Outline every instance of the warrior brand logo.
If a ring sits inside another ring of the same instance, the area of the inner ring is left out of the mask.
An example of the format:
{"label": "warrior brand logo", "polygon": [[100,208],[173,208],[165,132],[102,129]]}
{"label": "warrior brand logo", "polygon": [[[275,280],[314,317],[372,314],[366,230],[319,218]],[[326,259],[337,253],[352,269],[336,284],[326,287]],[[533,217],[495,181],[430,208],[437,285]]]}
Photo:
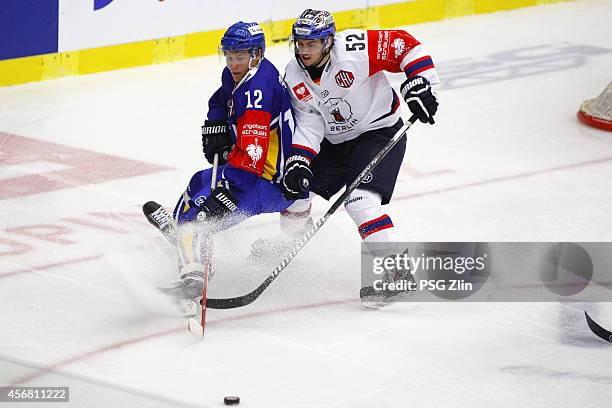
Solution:
{"label": "warrior brand logo", "polygon": [[398,38],[394,40],[392,45],[395,50],[395,57],[398,58],[402,55],[405,49],[405,43],[403,39],[399,38]]}
{"label": "warrior brand logo", "polygon": [[352,117],[352,113],[351,106],[344,100],[340,98],[331,98],[323,104],[328,108],[328,111],[333,120],[327,123],[346,124]]}
{"label": "warrior brand logo", "polygon": [[310,92],[304,83],[305,82],[302,82],[292,88],[298,100],[303,101],[307,101],[313,98]]}
{"label": "warrior brand logo", "polygon": [[366,175],[363,179],[361,183],[364,184],[370,183],[373,179],[373,176],[371,172],[370,172],[366,174]]}
{"label": "warrior brand logo", "polygon": [[212,134],[225,133],[227,130],[225,125],[216,125],[214,126],[206,126],[202,127],[202,133],[203,135]]}
{"label": "warrior brand logo", "polygon": [[348,88],[353,84],[354,80],[354,76],[352,72],[348,71],[341,70],[336,74],[335,78],[337,85],[344,88]]}
{"label": "warrior brand logo", "polygon": [[251,166],[251,167],[256,168],[257,164],[257,162],[261,159],[263,154],[263,150],[262,146],[258,144],[258,140],[259,139],[255,138],[255,143],[253,144],[249,144],[246,149],[247,154],[248,154],[252,161]]}
{"label": "warrior brand logo", "polygon": [[237,206],[222,192],[218,192],[215,196],[218,200],[226,206],[229,210],[233,212],[237,210]]}

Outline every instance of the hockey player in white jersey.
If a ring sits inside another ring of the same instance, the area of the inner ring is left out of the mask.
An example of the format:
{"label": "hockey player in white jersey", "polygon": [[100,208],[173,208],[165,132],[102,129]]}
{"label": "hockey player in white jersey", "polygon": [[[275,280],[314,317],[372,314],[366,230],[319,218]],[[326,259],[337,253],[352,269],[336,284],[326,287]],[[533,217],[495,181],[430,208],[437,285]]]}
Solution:
{"label": "hockey player in white jersey", "polygon": [[[290,43],[296,56],[287,65],[285,79],[290,91],[296,124],[293,140],[292,155],[287,159],[282,184],[286,199],[299,200],[281,214],[281,227],[291,225],[286,231],[295,233],[301,221],[303,228],[308,216],[313,192],[327,200],[357,177],[362,170],[402,126],[399,96],[389,83],[383,72],[405,73],[406,79],[399,90],[410,110],[421,122],[433,124],[439,101],[430,86],[439,81],[432,59],[423,45],[404,30],[348,30],[336,33],[333,17],[329,12],[309,9],[303,12],[293,25]],[[366,242],[394,242],[393,222],[381,207],[390,202],[406,146],[405,139],[397,144],[345,202],[345,208],[355,223],[362,239]],[[281,249],[270,242],[259,241],[254,244],[254,253],[263,252],[262,248]],[[365,287],[360,294],[363,301],[378,300]],[[384,296],[389,300],[394,294],[388,293]],[[278,241],[291,244],[290,240]]]}

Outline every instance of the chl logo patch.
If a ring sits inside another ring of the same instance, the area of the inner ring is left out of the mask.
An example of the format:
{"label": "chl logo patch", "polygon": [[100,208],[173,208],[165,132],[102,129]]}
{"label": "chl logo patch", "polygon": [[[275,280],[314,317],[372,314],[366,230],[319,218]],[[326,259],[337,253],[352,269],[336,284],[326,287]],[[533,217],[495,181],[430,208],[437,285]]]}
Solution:
{"label": "chl logo patch", "polygon": [[304,83],[305,82],[302,82],[292,88],[298,100],[303,101],[307,101],[313,98],[310,92]]}
{"label": "chl logo patch", "polygon": [[336,74],[335,78],[337,85],[344,88],[348,88],[353,84],[354,80],[354,76],[352,72],[348,71],[341,70]]}

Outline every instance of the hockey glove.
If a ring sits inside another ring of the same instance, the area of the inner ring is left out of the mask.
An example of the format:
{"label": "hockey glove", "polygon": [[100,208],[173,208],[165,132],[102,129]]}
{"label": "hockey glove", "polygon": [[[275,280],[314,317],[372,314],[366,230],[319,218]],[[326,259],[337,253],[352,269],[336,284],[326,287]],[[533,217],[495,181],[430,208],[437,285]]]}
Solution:
{"label": "hockey glove", "polygon": [[206,120],[202,128],[202,137],[203,151],[208,162],[212,164],[213,162],[215,153],[219,153],[219,165],[227,163],[228,156],[232,148],[232,140],[228,130],[227,121],[223,120],[213,121]]}
{"label": "hockey glove", "polygon": [[400,87],[401,94],[408,106],[410,110],[421,122],[433,124],[435,123],[433,117],[438,109],[438,101],[435,92],[432,92],[431,87],[428,80],[419,76],[413,76],[415,77],[408,78]]}
{"label": "hockey glove", "polygon": [[219,219],[230,213],[236,212],[238,208],[237,205],[238,201],[228,188],[222,187],[216,187],[211,193],[207,199],[202,203],[201,207],[206,219]]}
{"label": "hockey glove", "polygon": [[298,154],[288,157],[285,167],[285,173],[282,182],[283,196],[289,200],[296,200],[306,198],[307,194],[311,187],[313,180],[313,174],[310,168],[310,160],[306,157]]}

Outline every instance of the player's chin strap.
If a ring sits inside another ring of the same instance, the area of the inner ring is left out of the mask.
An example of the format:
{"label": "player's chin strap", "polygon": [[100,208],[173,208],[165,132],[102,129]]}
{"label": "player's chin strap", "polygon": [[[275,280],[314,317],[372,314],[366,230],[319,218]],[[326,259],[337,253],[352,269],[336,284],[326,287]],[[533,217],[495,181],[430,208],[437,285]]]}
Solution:
{"label": "player's chin strap", "polygon": [[[264,56],[262,48],[257,48],[257,49],[250,52],[249,67],[249,71],[259,68],[264,58]],[[257,55],[260,49],[261,50],[262,50],[261,58],[260,59],[256,66],[252,67],[251,66],[252,62],[257,59]]]}
{"label": "player's chin strap", "polygon": [[263,292],[287,266],[299,252],[310,240],[329,218],[344,202],[351,193],[360,185],[363,180],[370,172],[374,170],[391,149],[400,141],[410,127],[418,119],[414,114],[405,125],[399,129],[392,138],[370,162],[350,185],[346,189],[342,195],[334,202],[330,208],[302,237],[289,253],[264,281],[253,291],[245,295],[233,298],[219,299],[207,299],[206,304],[207,308],[220,309],[226,309],[235,308],[247,305],[255,301]]}

